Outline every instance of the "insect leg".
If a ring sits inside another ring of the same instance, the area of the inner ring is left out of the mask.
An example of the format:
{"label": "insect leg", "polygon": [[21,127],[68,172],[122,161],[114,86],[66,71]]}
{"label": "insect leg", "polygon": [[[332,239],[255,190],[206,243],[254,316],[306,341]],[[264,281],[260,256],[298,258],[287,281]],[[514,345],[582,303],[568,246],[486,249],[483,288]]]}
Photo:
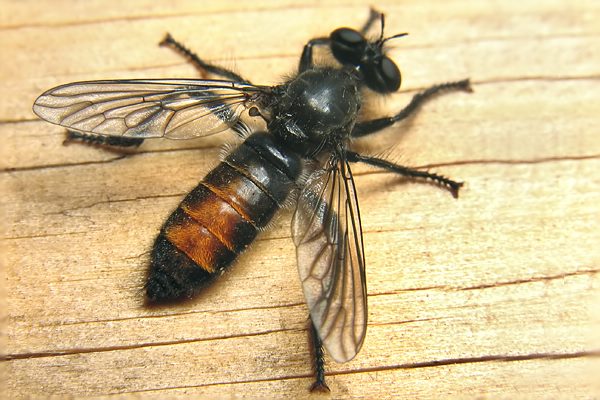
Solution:
{"label": "insect leg", "polygon": [[366,22],[363,26],[360,31],[364,36],[372,26],[374,22],[381,19],[382,15],[382,13],[378,11],[373,8],[370,9],[370,14]]}
{"label": "insect leg", "polygon": [[395,115],[390,117],[385,117],[361,122],[356,124],[351,134],[352,137],[361,137],[373,133],[390,126],[395,123],[410,116],[425,102],[439,94],[448,91],[461,90],[467,92],[472,92],[469,79],[459,81],[446,83],[435,85],[413,96],[412,101],[399,112]]}
{"label": "insect leg", "polygon": [[310,335],[312,342],[314,354],[314,362],[315,382],[311,385],[310,392],[316,391],[325,392],[331,391],[330,390],[325,381],[325,365],[323,345],[321,340],[316,329],[312,320],[309,315],[310,325]]}
{"label": "insect leg", "polygon": [[312,39],[304,46],[303,51],[301,55],[299,66],[299,72],[302,72],[312,67],[313,63],[313,47],[316,45],[329,45],[330,41],[329,38],[322,37],[320,38],[316,38]]}
{"label": "insect leg", "polygon": [[86,144],[93,145],[117,147],[138,147],[143,143],[144,139],[131,137],[111,136],[98,135],[85,133],[71,130],[67,130],[66,138],[63,144],[67,144],[70,142],[80,142]]}
{"label": "insect leg", "polygon": [[249,81],[231,70],[208,63],[199,58],[197,55],[175,39],[168,33],[165,37],[159,44],[161,46],[166,46],[171,48],[185,57],[199,70],[203,73],[205,71],[222,77],[229,80],[244,83],[250,83]]}
{"label": "insect leg", "polygon": [[348,150],[347,155],[348,162],[359,162],[378,167],[403,176],[414,179],[427,179],[449,190],[454,198],[458,198],[458,191],[463,186],[463,182],[458,182],[437,174],[408,167],[392,163],[388,161],[378,158],[369,156],[365,156]]}

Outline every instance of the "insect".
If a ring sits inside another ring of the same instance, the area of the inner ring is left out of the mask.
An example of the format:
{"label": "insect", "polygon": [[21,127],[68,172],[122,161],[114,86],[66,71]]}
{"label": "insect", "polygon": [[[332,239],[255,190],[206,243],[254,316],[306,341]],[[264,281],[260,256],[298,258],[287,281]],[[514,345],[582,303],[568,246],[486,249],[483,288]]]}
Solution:
{"label": "insect", "polygon": [[[406,34],[384,37],[384,15],[374,10],[362,29],[338,28],[327,37],[315,38],[306,43],[301,55],[297,75],[276,86],[256,86],[234,72],[206,62],[168,35],[162,43],[187,57],[201,70],[219,76],[225,80],[185,79],[149,79],[96,81],[72,83],[48,90],[35,101],[33,110],[42,119],[68,128],[71,139],[114,146],[138,145],[147,138],[189,139],[232,129],[243,140],[184,199],[163,225],[152,249],[146,292],[149,302],[162,302],[191,297],[225,271],[267,225],[278,210],[295,201],[296,207],[292,221],[292,237],[296,246],[299,275],[309,312],[314,353],[315,382],[311,389],[326,389],[323,348],[337,362],[350,361],[359,352],[365,338],[367,323],[367,294],[361,220],[357,194],[350,163],[365,163],[411,179],[428,180],[448,189],[456,199],[462,183],[432,173],[403,166],[352,151],[352,139],[375,133],[409,116],[425,101],[442,92],[454,90],[471,91],[469,80],[440,84],[415,95],[409,104],[395,115],[365,120],[360,115],[367,91],[382,95],[397,91],[401,83],[400,69],[386,54],[387,42]],[[318,65],[312,58],[316,47],[328,49],[337,65],[333,66]],[[367,33],[378,19],[382,27],[376,39],[367,39]],[[252,120],[264,122],[266,130],[251,130]]]}

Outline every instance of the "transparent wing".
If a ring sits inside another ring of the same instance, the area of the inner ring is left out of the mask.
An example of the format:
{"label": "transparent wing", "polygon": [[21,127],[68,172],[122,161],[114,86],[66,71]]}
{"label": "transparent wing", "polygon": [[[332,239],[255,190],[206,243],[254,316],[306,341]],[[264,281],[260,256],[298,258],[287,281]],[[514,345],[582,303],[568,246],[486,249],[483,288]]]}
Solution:
{"label": "transparent wing", "polygon": [[297,250],[297,262],[302,285],[312,320],[327,351],[336,362],[350,361],[360,350],[365,337],[367,321],[367,301],[364,254],[360,216],[356,192],[350,168],[344,157],[333,156],[325,168],[312,173],[300,195],[292,224],[292,234]]}
{"label": "transparent wing", "polygon": [[34,103],[33,110],[39,117],[49,122],[82,132],[103,135],[145,138],[166,136],[170,138],[181,139],[210,135],[234,126],[239,120],[240,114],[268,92],[268,88],[233,82],[213,80],[175,79],[164,80],[117,80],[78,82],[60,86],[46,91]]}

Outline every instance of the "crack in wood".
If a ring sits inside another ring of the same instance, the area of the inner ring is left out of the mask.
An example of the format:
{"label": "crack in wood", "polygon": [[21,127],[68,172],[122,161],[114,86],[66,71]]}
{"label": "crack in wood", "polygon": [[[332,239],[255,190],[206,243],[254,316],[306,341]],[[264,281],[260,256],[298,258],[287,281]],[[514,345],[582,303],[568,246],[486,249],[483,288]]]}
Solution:
{"label": "crack in wood", "polygon": [[564,279],[568,277],[574,276],[585,275],[594,275],[600,273],[600,268],[598,269],[589,269],[581,270],[548,276],[534,277],[526,279],[521,279],[512,281],[496,282],[495,283],[479,285],[470,287],[459,288],[453,289],[456,290],[466,291],[471,290],[478,290],[506,286],[538,282],[549,281],[560,279]]}
{"label": "crack in wood", "polygon": [[83,348],[77,348],[54,351],[24,353],[4,354],[0,355],[0,361],[7,361],[29,359],[55,357],[95,353],[100,353],[116,351],[131,350],[142,348],[150,348],[185,344],[212,341],[268,335],[273,333],[288,332],[293,332],[301,329],[276,329],[259,332],[210,337],[156,342],[115,346]]}
{"label": "crack in wood", "polygon": [[33,239],[53,237],[67,236],[71,236],[84,235],[88,234],[91,232],[100,232],[100,230],[95,230],[89,229],[85,231],[78,231],[58,233],[51,233],[35,235],[28,235],[9,237],[5,237],[1,239],[6,241],[13,240],[22,240]]}
{"label": "crack in wood", "polygon": [[134,202],[142,200],[148,200],[166,198],[175,198],[185,196],[188,192],[182,192],[180,193],[164,195],[155,195],[138,197],[121,199],[114,199],[106,200],[95,202],[82,206],[67,208],[60,211],[55,212],[43,213],[40,215],[49,216],[58,215],[62,215],[68,217],[76,217],[78,216],[69,215],[70,212],[84,210],[93,208],[97,206],[102,205],[114,204],[123,203]]}
{"label": "crack in wood", "polygon": [[285,308],[291,308],[305,305],[304,301],[296,303],[280,304],[273,305],[252,307],[248,307],[236,309],[210,310],[192,310],[184,312],[171,312],[149,315],[140,315],[128,317],[97,320],[92,320],[69,322],[63,322],[44,324],[38,324],[37,326],[42,327],[65,326],[79,325],[84,324],[103,323],[122,322],[132,320],[138,320],[164,318],[206,314],[213,315],[261,310],[271,310]]}
{"label": "crack in wood", "polygon": [[[17,172],[38,171],[43,171],[47,169],[69,168],[83,166],[99,164],[107,164],[127,158],[135,156],[137,157],[147,155],[151,155],[165,153],[192,152],[203,150],[215,150],[223,146],[221,145],[216,145],[214,146],[203,146],[191,147],[176,149],[163,149],[147,150],[126,152],[126,154],[122,154],[118,152],[120,155],[116,157],[105,160],[89,161],[84,162],[68,163],[51,164],[43,166],[32,166],[0,169],[0,173],[4,173],[8,172],[13,173]],[[108,149],[104,149],[102,150],[109,151]]]}

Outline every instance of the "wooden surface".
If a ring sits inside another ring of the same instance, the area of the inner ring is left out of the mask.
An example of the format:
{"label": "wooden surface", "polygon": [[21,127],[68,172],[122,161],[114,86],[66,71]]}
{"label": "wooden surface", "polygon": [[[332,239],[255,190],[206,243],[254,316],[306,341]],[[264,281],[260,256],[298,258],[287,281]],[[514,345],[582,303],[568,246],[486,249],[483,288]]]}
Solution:
{"label": "wooden surface", "polygon": [[[431,185],[409,183],[362,166],[355,166],[365,234],[369,299],[369,325],[366,341],[355,361],[327,366],[332,398],[599,398],[600,388],[591,378],[600,371],[599,313],[600,261],[600,3],[593,1],[380,1],[376,6],[387,14],[387,33],[411,32],[392,44],[404,78],[403,91],[373,105],[382,114],[401,108],[417,90],[439,82],[472,77],[475,93],[446,95],[426,105],[417,116],[369,140],[366,147],[396,161],[433,170],[466,182],[459,201]],[[59,396],[168,398],[185,397],[307,398],[311,372],[306,333],[306,311],[298,279],[289,226],[291,212],[286,212],[217,284],[189,303],[154,309],[144,308],[142,291],[150,247],[164,219],[185,195],[218,160],[220,138],[179,142],[159,140],[146,143],[130,156],[78,145],[63,146],[64,130],[36,119],[30,110],[34,100],[44,89],[76,80],[145,77],[196,77],[196,71],[176,54],[156,45],[168,31],[207,59],[234,68],[257,83],[275,83],[295,69],[303,43],[343,25],[359,27],[368,14],[368,1],[256,1],[239,8],[236,2],[73,1],[29,2],[1,1],[0,111],[2,220],[3,350],[4,398]]]}

